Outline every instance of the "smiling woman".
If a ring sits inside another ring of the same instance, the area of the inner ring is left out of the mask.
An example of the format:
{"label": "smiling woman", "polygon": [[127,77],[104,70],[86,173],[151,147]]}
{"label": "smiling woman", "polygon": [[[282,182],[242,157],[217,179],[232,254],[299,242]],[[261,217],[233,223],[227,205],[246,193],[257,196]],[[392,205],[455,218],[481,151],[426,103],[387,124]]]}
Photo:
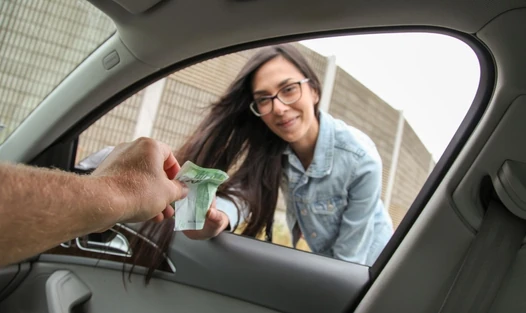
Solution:
{"label": "smiling woman", "polygon": [[10,135],[56,86],[92,52],[111,35],[115,32],[115,26],[109,18],[86,1],[56,0],[57,1],[36,0],[32,1],[0,1],[0,8],[0,64],[0,95],[0,144]]}

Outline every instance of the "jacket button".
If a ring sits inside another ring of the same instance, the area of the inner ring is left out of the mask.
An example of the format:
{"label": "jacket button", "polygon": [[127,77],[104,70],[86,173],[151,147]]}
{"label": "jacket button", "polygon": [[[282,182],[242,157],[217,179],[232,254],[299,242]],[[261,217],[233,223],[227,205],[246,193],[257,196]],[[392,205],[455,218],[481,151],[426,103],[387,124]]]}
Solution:
{"label": "jacket button", "polygon": [[315,232],[314,231],[311,235],[312,238],[316,238],[317,237],[317,233]]}
{"label": "jacket button", "polygon": [[307,210],[306,209],[302,209],[301,212],[302,215],[305,216],[307,215]]}

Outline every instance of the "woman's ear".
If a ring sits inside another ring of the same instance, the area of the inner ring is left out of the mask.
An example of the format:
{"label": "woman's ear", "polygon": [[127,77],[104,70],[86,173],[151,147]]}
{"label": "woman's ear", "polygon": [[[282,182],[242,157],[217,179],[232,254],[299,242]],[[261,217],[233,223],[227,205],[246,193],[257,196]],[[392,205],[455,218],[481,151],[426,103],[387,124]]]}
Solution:
{"label": "woman's ear", "polygon": [[318,104],[320,100],[319,93],[313,88],[311,88],[312,95],[314,102],[314,104]]}

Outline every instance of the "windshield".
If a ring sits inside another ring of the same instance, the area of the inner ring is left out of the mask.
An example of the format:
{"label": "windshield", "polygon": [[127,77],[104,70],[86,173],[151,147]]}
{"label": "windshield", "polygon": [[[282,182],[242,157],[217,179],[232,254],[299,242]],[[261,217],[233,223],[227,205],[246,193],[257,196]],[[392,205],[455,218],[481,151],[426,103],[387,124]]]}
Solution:
{"label": "windshield", "polygon": [[115,26],[109,18],[89,3],[82,0],[37,0],[11,1],[0,1],[0,145],[61,81],[79,65],[82,61],[115,32]]}

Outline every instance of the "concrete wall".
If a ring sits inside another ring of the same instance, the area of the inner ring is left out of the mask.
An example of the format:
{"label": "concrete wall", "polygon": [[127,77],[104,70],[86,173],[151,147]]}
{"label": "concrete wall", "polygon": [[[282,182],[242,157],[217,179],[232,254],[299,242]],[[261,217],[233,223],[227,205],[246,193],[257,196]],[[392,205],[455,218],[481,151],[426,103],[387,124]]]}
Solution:
{"label": "concrete wall", "polygon": [[[51,0],[47,1],[0,1],[0,75],[0,123],[7,127],[7,131],[0,132],[0,141],[26,117],[45,96],[93,50],[115,30],[111,22],[99,14],[87,3],[67,0]],[[249,50],[202,62],[166,77],[156,114],[147,117],[154,124],[148,135],[165,142],[175,149],[180,146],[206,113],[208,105],[222,94],[247,60],[256,50]],[[367,133],[377,145],[383,162],[383,187],[381,198],[385,200],[387,182],[393,153],[399,113],[342,69],[337,68],[332,98],[329,109],[330,114]],[[428,176],[431,156],[410,126],[405,121],[391,202],[389,210],[396,227]],[[80,136],[77,161],[106,146],[134,139],[142,105],[149,105],[144,90],[131,97],[94,124]],[[328,62],[326,58],[297,43],[295,44],[307,58],[323,83]],[[277,217],[282,222],[283,213],[279,210]],[[283,211],[285,205],[280,201],[278,208]]]}
{"label": "concrete wall", "polygon": [[187,138],[194,130],[208,110],[207,107],[210,103],[216,100],[218,96],[207,90],[200,89],[188,84],[178,81],[183,78],[173,75],[168,78],[154,126],[152,137],[160,140],[168,144],[176,150],[184,143]]}
{"label": "concrete wall", "polygon": [[141,91],[129,98],[93,124],[80,135],[78,144],[77,155],[77,162],[90,154],[100,150],[107,146],[112,146],[122,142],[132,140],[135,128],[140,105],[143,98],[144,91]]}
{"label": "concrete wall", "polygon": [[425,182],[430,172],[430,164],[432,160],[431,156],[410,125],[406,122],[404,122],[403,137],[395,179],[391,203],[389,211],[394,221],[397,223],[402,219]]}

